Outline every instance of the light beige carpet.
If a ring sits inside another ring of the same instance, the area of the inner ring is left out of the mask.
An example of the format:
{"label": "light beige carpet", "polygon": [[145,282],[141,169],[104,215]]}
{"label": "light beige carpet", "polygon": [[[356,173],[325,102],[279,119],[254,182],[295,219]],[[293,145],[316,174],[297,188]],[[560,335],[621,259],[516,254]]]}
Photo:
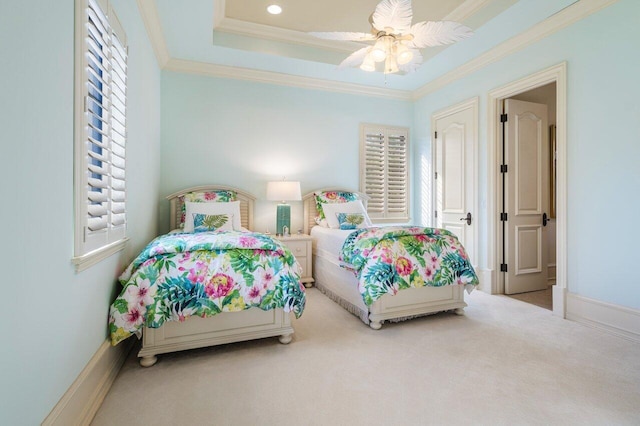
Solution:
{"label": "light beige carpet", "polygon": [[157,365],[147,369],[140,368],[134,352],[128,359],[94,420],[95,425],[480,425],[640,425],[640,344],[552,316],[550,311],[503,296],[491,296],[476,290],[467,298],[466,316],[442,314],[384,326],[375,332],[316,290],[311,288],[308,292],[307,308],[302,318],[294,321],[295,339],[288,345],[280,345],[276,337],[160,356]]}

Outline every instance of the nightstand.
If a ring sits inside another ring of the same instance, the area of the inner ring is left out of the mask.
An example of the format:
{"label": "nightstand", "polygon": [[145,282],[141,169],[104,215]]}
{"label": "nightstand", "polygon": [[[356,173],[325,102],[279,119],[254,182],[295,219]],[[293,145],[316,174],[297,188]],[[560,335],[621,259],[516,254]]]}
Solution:
{"label": "nightstand", "polygon": [[301,276],[301,281],[307,288],[312,286],[314,279],[312,273],[312,243],[313,239],[311,236],[304,234],[295,234],[288,236],[276,236],[275,238],[284,243],[289,249],[295,257],[302,269]]}

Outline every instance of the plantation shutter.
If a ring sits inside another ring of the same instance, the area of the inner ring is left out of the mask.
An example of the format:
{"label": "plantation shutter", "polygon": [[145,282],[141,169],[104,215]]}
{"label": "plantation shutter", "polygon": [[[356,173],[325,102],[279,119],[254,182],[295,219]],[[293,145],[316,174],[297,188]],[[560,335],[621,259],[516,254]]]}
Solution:
{"label": "plantation shutter", "polygon": [[373,221],[382,222],[405,222],[409,220],[408,144],[408,129],[368,125],[361,125],[361,191],[370,197],[367,208],[367,212]]}
{"label": "plantation shutter", "polygon": [[79,58],[83,112],[75,117],[84,122],[76,129],[80,135],[80,144],[77,148],[76,184],[77,220],[76,256],[81,256],[125,238],[126,222],[125,162],[126,132],[127,54],[125,34],[107,0],[81,0],[82,8],[82,41],[76,45],[85,53]]}

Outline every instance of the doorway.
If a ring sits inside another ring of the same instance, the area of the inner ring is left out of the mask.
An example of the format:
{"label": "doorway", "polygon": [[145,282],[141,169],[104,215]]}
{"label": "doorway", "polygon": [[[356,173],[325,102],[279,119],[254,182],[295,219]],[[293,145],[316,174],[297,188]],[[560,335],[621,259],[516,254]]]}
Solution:
{"label": "doorway", "polygon": [[[552,273],[548,275],[549,283],[553,283],[553,273],[555,269],[555,284],[549,292],[552,294],[552,308],[554,315],[565,317],[566,270],[566,103],[566,62],[489,92],[489,108],[488,112],[489,128],[489,154],[488,159],[489,181],[489,215],[490,239],[489,244],[492,257],[489,261],[494,271],[491,289],[492,294],[505,294],[505,284],[509,265],[503,267],[503,261],[508,251],[514,248],[514,244],[503,244],[503,207],[502,190],[503,186],[502,159],[502,127],[501,118],[504,101],[510,98],[522,97],[534,100],[543,92],[555,86],[555,102],[551,101],[554,108],[556,153],[555,164],[555,205],[554,232],[548,233],[555,235],[555,254],[549,247],[545,247],[550,258],[557,260],[548,262],[545,266],[551,266]],[[537,237],[538,231],[534,231],[530,224],[528,238]]]}

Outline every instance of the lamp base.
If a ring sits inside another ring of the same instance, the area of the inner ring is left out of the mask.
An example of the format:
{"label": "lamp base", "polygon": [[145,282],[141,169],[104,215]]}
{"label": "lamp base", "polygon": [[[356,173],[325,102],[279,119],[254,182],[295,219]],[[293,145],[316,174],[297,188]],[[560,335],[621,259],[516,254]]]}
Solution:
{"label": "lamp base", "polygon": [[289,233],[290,233],[290,205],[286,204],[277,204],[277,215],[276,234],[283,235],[283,228],[286,226]]}

